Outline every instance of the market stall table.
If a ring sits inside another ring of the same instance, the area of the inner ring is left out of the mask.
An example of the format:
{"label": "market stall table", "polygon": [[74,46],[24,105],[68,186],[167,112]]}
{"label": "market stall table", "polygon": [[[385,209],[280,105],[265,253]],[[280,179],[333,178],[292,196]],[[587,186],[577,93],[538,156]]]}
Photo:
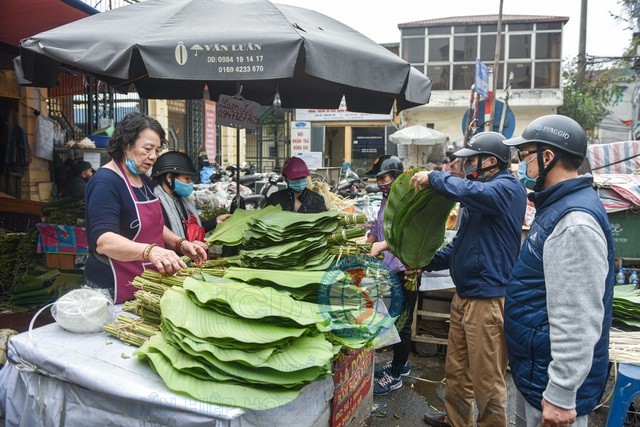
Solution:
{"label": "market stall table", "polygon": [[[331,400],[333,396],[333,381],[331,377],[312,383],[303,388],[299,397],[286,405],[261,411],[252,411],[206,403],[173,392],[166,387],[158,375],[147,364],[131,356],[135,348],[101,332],[92,334],[75,334],[66,331],[55,323],[14,336],[9,343],[9,361],[0,372],[0,407],[4,414],[6,426],[84,425],[91,424],[135,426],[176,425],[240,426],[269,425],[328,425],[331,417]],[[274,405],[265,402],[266,409]]]}

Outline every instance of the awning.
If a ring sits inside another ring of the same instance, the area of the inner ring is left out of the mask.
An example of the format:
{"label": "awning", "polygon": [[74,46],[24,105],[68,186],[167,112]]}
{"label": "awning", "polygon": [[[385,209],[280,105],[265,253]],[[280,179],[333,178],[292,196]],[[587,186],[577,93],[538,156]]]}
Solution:
{"label": "awning", "polygon": [[0,9],[0,51],[0,69],[13,69],[13,59],[20,54],[19,47],[20,40],[31,36],[100,12],[79,0],[3,0]]}

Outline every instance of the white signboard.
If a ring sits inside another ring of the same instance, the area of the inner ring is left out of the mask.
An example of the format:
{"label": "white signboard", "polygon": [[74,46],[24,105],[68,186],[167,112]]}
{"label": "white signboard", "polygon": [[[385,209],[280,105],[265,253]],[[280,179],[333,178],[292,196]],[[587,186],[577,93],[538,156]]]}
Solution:
{"label": "white signboard", "polygon": [[237,99],[231,96],[225,95],[220,95],[216,111],[216,122],[220,125],[253,130],[257,128],[259,119],[260,109],[260,105],[255,102],[242,99]]}
{"label": "white signboard", "polygon": [[101,166],[101,157],[99,152],[95,153],[91,152],[87,152],[83,153],[83,160],[89,162],[91,165],[93,170],[98,170]]}
{"label": "white signboard", "polygon": [[296,120],[301,121],[388,121],[392,119],[392,111],[387,114],[375,114],[355,112],[348,111],[345,99],[343,97],[339,106],[338,109],[296,109]]}
{"label": "white signboard", "polygon": [[35,156],[51,161],[53,160],[54,133],[54,122],[47,118],[39,114],[36,118],[36,129],[35,152]]}
{"label": "white signboard", "polygon": [[311,122],[298,122],[291,122],[291,152],[307,152],[311,151]]}
{"label": "white signboard", "polygon": [[309,151],[305,152],[298,152],[292,151],[294,157],[298,157],[304,160],[307,165],[308,169],[316,169],[324,167],[322,163],[323,157],[323,152],[313,152]]}

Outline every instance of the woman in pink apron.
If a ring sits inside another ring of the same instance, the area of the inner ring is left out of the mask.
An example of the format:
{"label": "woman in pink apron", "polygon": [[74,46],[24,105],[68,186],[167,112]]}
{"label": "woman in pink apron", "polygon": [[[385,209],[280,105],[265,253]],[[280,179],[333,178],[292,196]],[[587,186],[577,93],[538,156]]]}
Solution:
{"label": "woman in pink apron", "polygon": [[88,284],[111,290],[117,304],[132,299],[135,289],[131,283],[133,278],[149,268],[172,275],[186,266],[176,251],[188,256],[199,266],[206,260],[206,251],[172,232],[164,224],[160,200],[153,194],[149,178],[144,174],[150,171],[157,158],[165,133],[161,126],[154,118],[138,113],[130,113],[119,123],[107,149],[112,160],[97,171],[90,180],[85,191],[87,237],[91,254],[84,269]]}

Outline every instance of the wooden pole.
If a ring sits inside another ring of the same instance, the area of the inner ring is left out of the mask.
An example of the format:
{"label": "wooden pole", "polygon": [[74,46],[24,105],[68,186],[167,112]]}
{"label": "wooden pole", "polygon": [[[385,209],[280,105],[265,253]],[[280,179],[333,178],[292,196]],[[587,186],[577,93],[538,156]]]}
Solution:
{"label": "wooden pole", "polygon": [[501,48],[502,23],[503,7],[504,0],[500,0],[499,9],[497,28],[496,42],[496,46],[494,59],[493,74],[494,74],[492,91],[493,93],[493,98],[491,102],[491,116],[490,120],[489,129],[493,129],[494,120],[495,112],[495,103],[496,98],[499,73],[499,64]]}
{"label": "wooden pole", "polygon": [[577,87],[581,87],[583,85],[586,68],[586,42],[587,20],[587,6],[588,0],[581,0],[581,10],[580,21],[579,40],[578,55],[576,79],[576,83]]}

